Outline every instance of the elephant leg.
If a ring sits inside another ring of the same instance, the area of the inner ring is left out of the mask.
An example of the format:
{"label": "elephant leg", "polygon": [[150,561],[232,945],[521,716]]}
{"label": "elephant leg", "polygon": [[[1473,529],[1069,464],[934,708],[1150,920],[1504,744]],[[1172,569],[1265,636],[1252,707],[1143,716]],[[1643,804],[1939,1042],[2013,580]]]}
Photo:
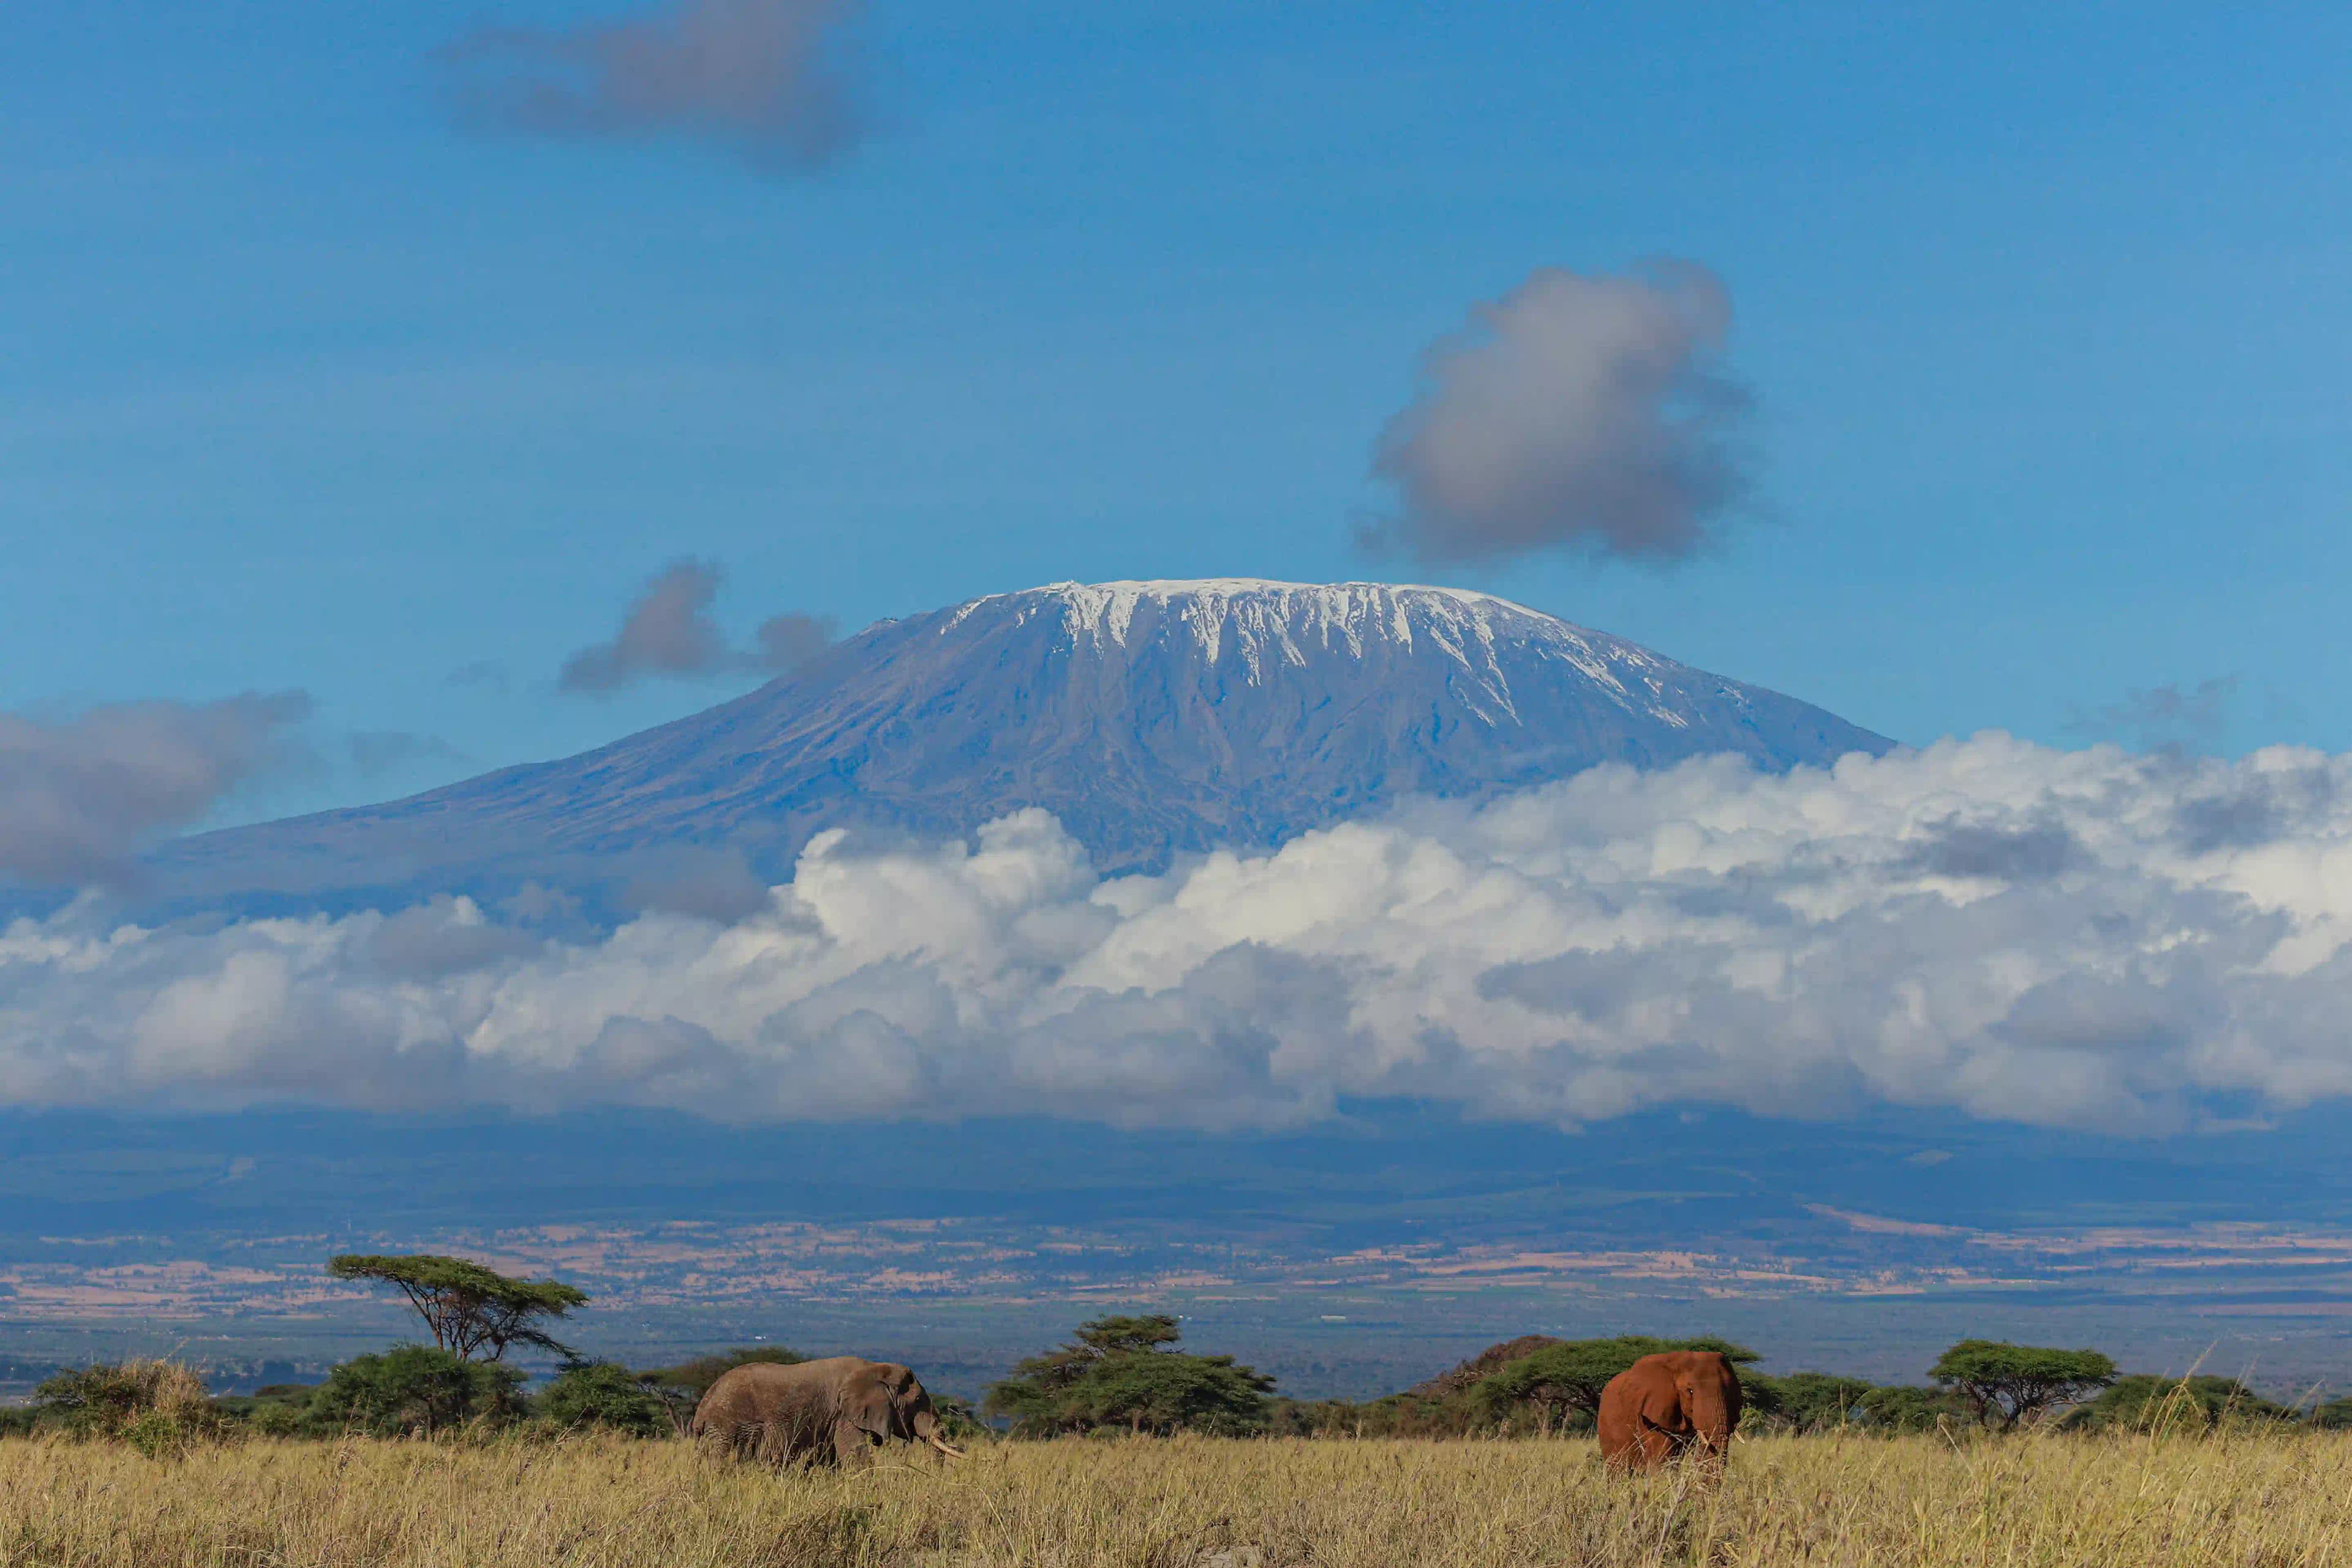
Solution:
{"label": "elephant leg", "polygon": [[828,1457],[821,1440],[806,1429],[804,1423],[794,1420],[773,1422],[767,1426],[762,1444],[762,1456],[775,1468],[781,1468],[803,1466],[812,1461]]}
{"label": "elephant leg", "polygon": [[833,1454],[836,1463],[847,1468],[864,1460],[867,1456],[869,1435],[845,1419],[835,1423],[833,1435]]}
{"label": "elephant leg", "polygon": [[756,1423],[747,1422],[736,1426],[730,1444],[730,1452],[739,1458],[747,1458],[772,1465],[781,1462],[781,1446],[772,1422],[761,1421]]}
{"label": "elephant leg", "polygon": [[796,1409],[788,1409],[775,1415],[763,1424],[761,1444],[763,1457],[772,1465],[780,1468],[805,1464],[817,1447],[818,1434],[813,1432],[806,1414]]}

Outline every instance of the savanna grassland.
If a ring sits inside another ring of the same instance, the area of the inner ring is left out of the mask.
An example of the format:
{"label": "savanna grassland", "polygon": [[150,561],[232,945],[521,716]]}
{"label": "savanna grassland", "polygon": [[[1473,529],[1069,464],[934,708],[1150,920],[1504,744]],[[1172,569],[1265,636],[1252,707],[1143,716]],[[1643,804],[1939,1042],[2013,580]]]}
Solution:
{"label": "savanna grassland", "polygon": [[1605,1476],[1589,1441],[1097,1440],[984,1445],[961,1464],[908,1454],[857,1471],[776,1472],[719,1460],[686,1444],[590,1436],[553,1443],[247,1440],[151,1459],[126,1447],[53,1438],[0,1440],[0,1564],[7,1568],[814,1568],[831,1564],[1133,1565],[1137,1568],[1559,1564],[2221,1564],[2242,1568],[2352,1563],[2352,1437],[2308,1432],[2259,1436],[1777,1437],[1740,1441],[1727,1479],[1712,1485],[1696,1470],[1624,1480]]}

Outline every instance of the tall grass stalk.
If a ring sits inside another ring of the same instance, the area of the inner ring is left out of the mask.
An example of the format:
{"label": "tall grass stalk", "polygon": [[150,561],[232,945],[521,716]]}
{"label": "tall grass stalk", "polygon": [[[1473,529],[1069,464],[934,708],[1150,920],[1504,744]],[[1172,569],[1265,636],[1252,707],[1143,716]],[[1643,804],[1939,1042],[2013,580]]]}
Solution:
{"label": "tall grass stalk", "polygon": [[2034,1434],[2000,1441],[1842,1437],[1743,1439],[1720,1481],[1688,1470],[1625,1479],[1604,1473],[1591,1442],[1084,1440],[983,1447],[961,1465],[911,1452],[859,1471],[778,1472],[720,1461],[683,1443],[585,1437],[557,1442],[254,1442],[207,1445],[157,1460],[119,1445],[45,1439],[0,1441],[0,1564],[7,1568],[521,1568],[560,1563],[586,1568],[813,1568],[838,1564],[1176,1568],[1314,1563],[1319,1568],[1544,1564],[1778,1565],[2199,1564],[2276,1568],[2352,1563],[2352,1439],[2317,1433],[2254,1436],[2224,1432],[2195,1439]]}

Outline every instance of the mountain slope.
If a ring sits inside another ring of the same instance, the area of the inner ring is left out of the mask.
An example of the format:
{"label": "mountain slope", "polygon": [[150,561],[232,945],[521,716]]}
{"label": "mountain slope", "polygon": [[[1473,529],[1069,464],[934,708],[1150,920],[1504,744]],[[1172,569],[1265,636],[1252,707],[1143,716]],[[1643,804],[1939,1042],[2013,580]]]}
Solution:
{"label": "mountain slope", "polygon": [[1480,594],[1444,588],[1216,580],[1045,586],[867,627],[805,670],[718,707],[576,757],[508,769],[407,799],[201,836],[166,847],[152,864],[166,898],[344,902],[445,889],[608,882],[662,848],[727,846],[764,876],[781,876],[811,834],[835,825],[950,835],[1023,805],[1053,810],[1108,870],[1158,867],[1172,853],[1223,845],[1258,847],[1411,795],[1483,797],[1615,760],[1646,767],[1724,751],[1780,769],[1893,744],[1809,704],[1692,668],[1632,644]]}

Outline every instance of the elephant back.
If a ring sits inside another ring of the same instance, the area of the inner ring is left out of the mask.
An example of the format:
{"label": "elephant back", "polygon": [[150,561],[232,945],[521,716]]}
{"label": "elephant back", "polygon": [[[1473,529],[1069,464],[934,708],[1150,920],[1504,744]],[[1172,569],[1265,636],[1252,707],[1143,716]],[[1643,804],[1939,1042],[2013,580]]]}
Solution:
{"label": "elephant back", "polygon": [[719,1438],[736,1447],[793,1446],[829,1428],[837,1410],[840,1388],[853,1371],[866,1363],[857,1357],[840,1357],[792,1363],[751,1363],[731,1369],[714,1382],[698,1405],[692,1429],[696,1435]]}

